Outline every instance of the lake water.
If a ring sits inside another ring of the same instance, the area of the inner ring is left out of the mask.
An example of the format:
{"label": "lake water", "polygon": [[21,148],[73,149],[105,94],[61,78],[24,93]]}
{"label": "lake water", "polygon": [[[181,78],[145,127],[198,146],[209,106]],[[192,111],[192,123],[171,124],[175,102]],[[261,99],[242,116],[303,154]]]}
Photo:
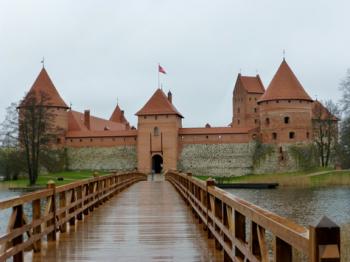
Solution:
{"label": "lake water", "polygon": [[316,222],[324,215],[327,216],[340,225],[350,223],[350,187],[304,188],[295,188],[283,187],[285,188],[271,189],[228,189],[227,191],[242,198],[268,210],[290,219],[302,225],[307,226]]}
{"label": "lake water", "polygon": [[[307,227],[317,222],[324,214],[342,227],[342,244],[343,248],[342,253],[350,258],[350,251],[346,250],[350,248],[350,187],[338,187],[306,188],[283,187],[276,189],[227,189],[227,191],[235,195],[277,214],[288,218],[299,224]],[[11,210],[0,210],[0,235],[5,232],[9,215]],[[6,198],[15,196],[21,194],[0,187],[0,200]]]}
{"label": "lake water", "polygon": [[[316,224],[323,215],[327,216],[341,227],[341,245],[342,261],[350,261],[350,187],[295,188],[282,187],[277,189],[228,189],[227,191],[237,196],[275,213],[306,227]],[[300,258],[295,261],[305,261]]]}

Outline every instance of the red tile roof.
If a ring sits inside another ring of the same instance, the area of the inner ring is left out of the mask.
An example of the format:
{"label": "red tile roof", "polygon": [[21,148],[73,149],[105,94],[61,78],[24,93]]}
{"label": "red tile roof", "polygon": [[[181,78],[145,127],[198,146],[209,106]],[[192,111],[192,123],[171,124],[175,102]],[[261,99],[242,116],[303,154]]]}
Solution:
{"label": "red tile roof", "polygon": [[272,80],[264,94],[258,102],[273,100],[294,100],[292,99],[301,100],[313,101],[310,97],[306,92],[301,84],[285,60],[283,60],[275,75]]}
{"label": "red tile roof", "polygon": [[64,101],[61,97],[50,78],[45,68],[42,68],[42,69],[34,83],[24,99],[22,101],[19,107],[24,106],[26,99],[31,95],[35,95],[36,99],[40,99],[41,94],[44,93],[49,98],[45,102],[44,104],[48,106],[53,106],[57,107],[68,108],[67,104]]}
{"label": "red tile roof", "polygon": [[339,119],[335,116],[329,112],[329,111],[322,103],[317,100],[316,99],[312,105],[312,119],[317,120],[328,120],[339,121]]}
{"label": "red tile roof", "polygon": [[117,105],[111,116],[109,120],[110,121],[118,123],[122,123],[128,126],[129,126],[129,123],[125,117],[124,113],[120,108],[118,104]]}
{"label": "red tile roof", "polygon": [[87,128],[84,123],[84,114],[76,111],[69,111],[68,114],[68,131],[90,132],[93,131],[121,131],[126,129],[126,125],[121,123],[118,123],[107,120],[93,116],[90,116],[90,129]]}
{"label": "red tile roof", "polygon": [[148,115],[177,115],[183,118],[183,117],[178,111],[172,103],[170,103],[167,97],[161,89],[157,89],[155,93],[153,95],[144,106],[143,108],[136,113],[137,116]]}
{"label": "red tile roof", "polygon": [[237,78],[241,81],[242,85],[247,92],[250,93],[254,93],[263,94],[265,91],[265,89],[259,75],[255,76],[256,77],[250,76],[242,76],[240,73]]}
{"label": "red tile roof", "polygon": [[105,130],[107,131],[71,131],[67,132],[66,137],[67,138],[84,138],[103,137],[136,137],[137,135],[137,130],[125,130],[115,131],[111,131]]}
{"label": "red tile roof", "polygon": [[237,128],[227,127],[213,127],[209,128],[180,128],[179,131],[179,135],[195,135],[204,134],[202,135],[209,134],[247,134],[253,128],[245,128],[241,127]]}

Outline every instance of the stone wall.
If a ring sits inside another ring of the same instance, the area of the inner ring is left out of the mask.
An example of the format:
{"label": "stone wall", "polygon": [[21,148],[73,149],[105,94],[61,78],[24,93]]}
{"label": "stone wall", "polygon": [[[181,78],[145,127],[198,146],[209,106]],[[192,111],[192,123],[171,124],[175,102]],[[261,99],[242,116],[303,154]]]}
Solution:
{"label": "stone wall", "polygon": [[290,152],[291,144],[282,144],[278,145],[271,145],[273,149],[273,152],[265,157],[262,161],[260,161],[254,165],[253,173],[256,174],[276,173],[280,173],[300,171],[302,168],[298,163],[297,158],[296,160]]}
{"label": "stone wall", "polygon": [[253,160],[252,156],[254,151],[255,145],[252,143],[241,143],[239,144],[191,144],[183,145],[182,151],[179,158],[178,165],[178,169],[188,172],[192,172],[195,175],[218,176],[239,176],[252,173],[253,167]]}
{"label": "stone wall", "polygon": [[95,147],[67,148],[68,166],[69,170],[117,170],[121,171],[132,170],[137,167],[137,163],[136,146],[121,146],[119,147]]}

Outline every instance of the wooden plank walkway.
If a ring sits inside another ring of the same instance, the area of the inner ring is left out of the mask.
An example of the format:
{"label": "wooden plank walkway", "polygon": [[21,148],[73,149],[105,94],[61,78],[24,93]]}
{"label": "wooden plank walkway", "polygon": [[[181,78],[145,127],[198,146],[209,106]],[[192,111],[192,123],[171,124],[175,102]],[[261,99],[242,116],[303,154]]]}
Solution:
{"label": "wooden plank walkway", "polygon": [[159,181],[156,176],[154,181],[144,181],[137,183],[119,194],[100,207],[85,219],[84,223],[79,222],[69,233],[61,234],[60,239],[55,243],[51,243],[38,254],[26,253],[25,261],[138,261],[223,261],[222,252],[216,250],[214,240],[207,240],[206,233],[193,217],[192,213],[183,200],[168,181]]}

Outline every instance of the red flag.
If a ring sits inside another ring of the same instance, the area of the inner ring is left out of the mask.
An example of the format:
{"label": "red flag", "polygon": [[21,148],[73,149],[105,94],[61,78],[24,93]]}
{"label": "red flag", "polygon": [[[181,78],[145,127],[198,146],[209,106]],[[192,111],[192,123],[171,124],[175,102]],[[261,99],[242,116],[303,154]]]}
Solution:
{"label": "red flag", "polygon": [[162,68],[159,64],[158,66],[158,71],[161,73],[166,74],[166,72],[163,67]]}

